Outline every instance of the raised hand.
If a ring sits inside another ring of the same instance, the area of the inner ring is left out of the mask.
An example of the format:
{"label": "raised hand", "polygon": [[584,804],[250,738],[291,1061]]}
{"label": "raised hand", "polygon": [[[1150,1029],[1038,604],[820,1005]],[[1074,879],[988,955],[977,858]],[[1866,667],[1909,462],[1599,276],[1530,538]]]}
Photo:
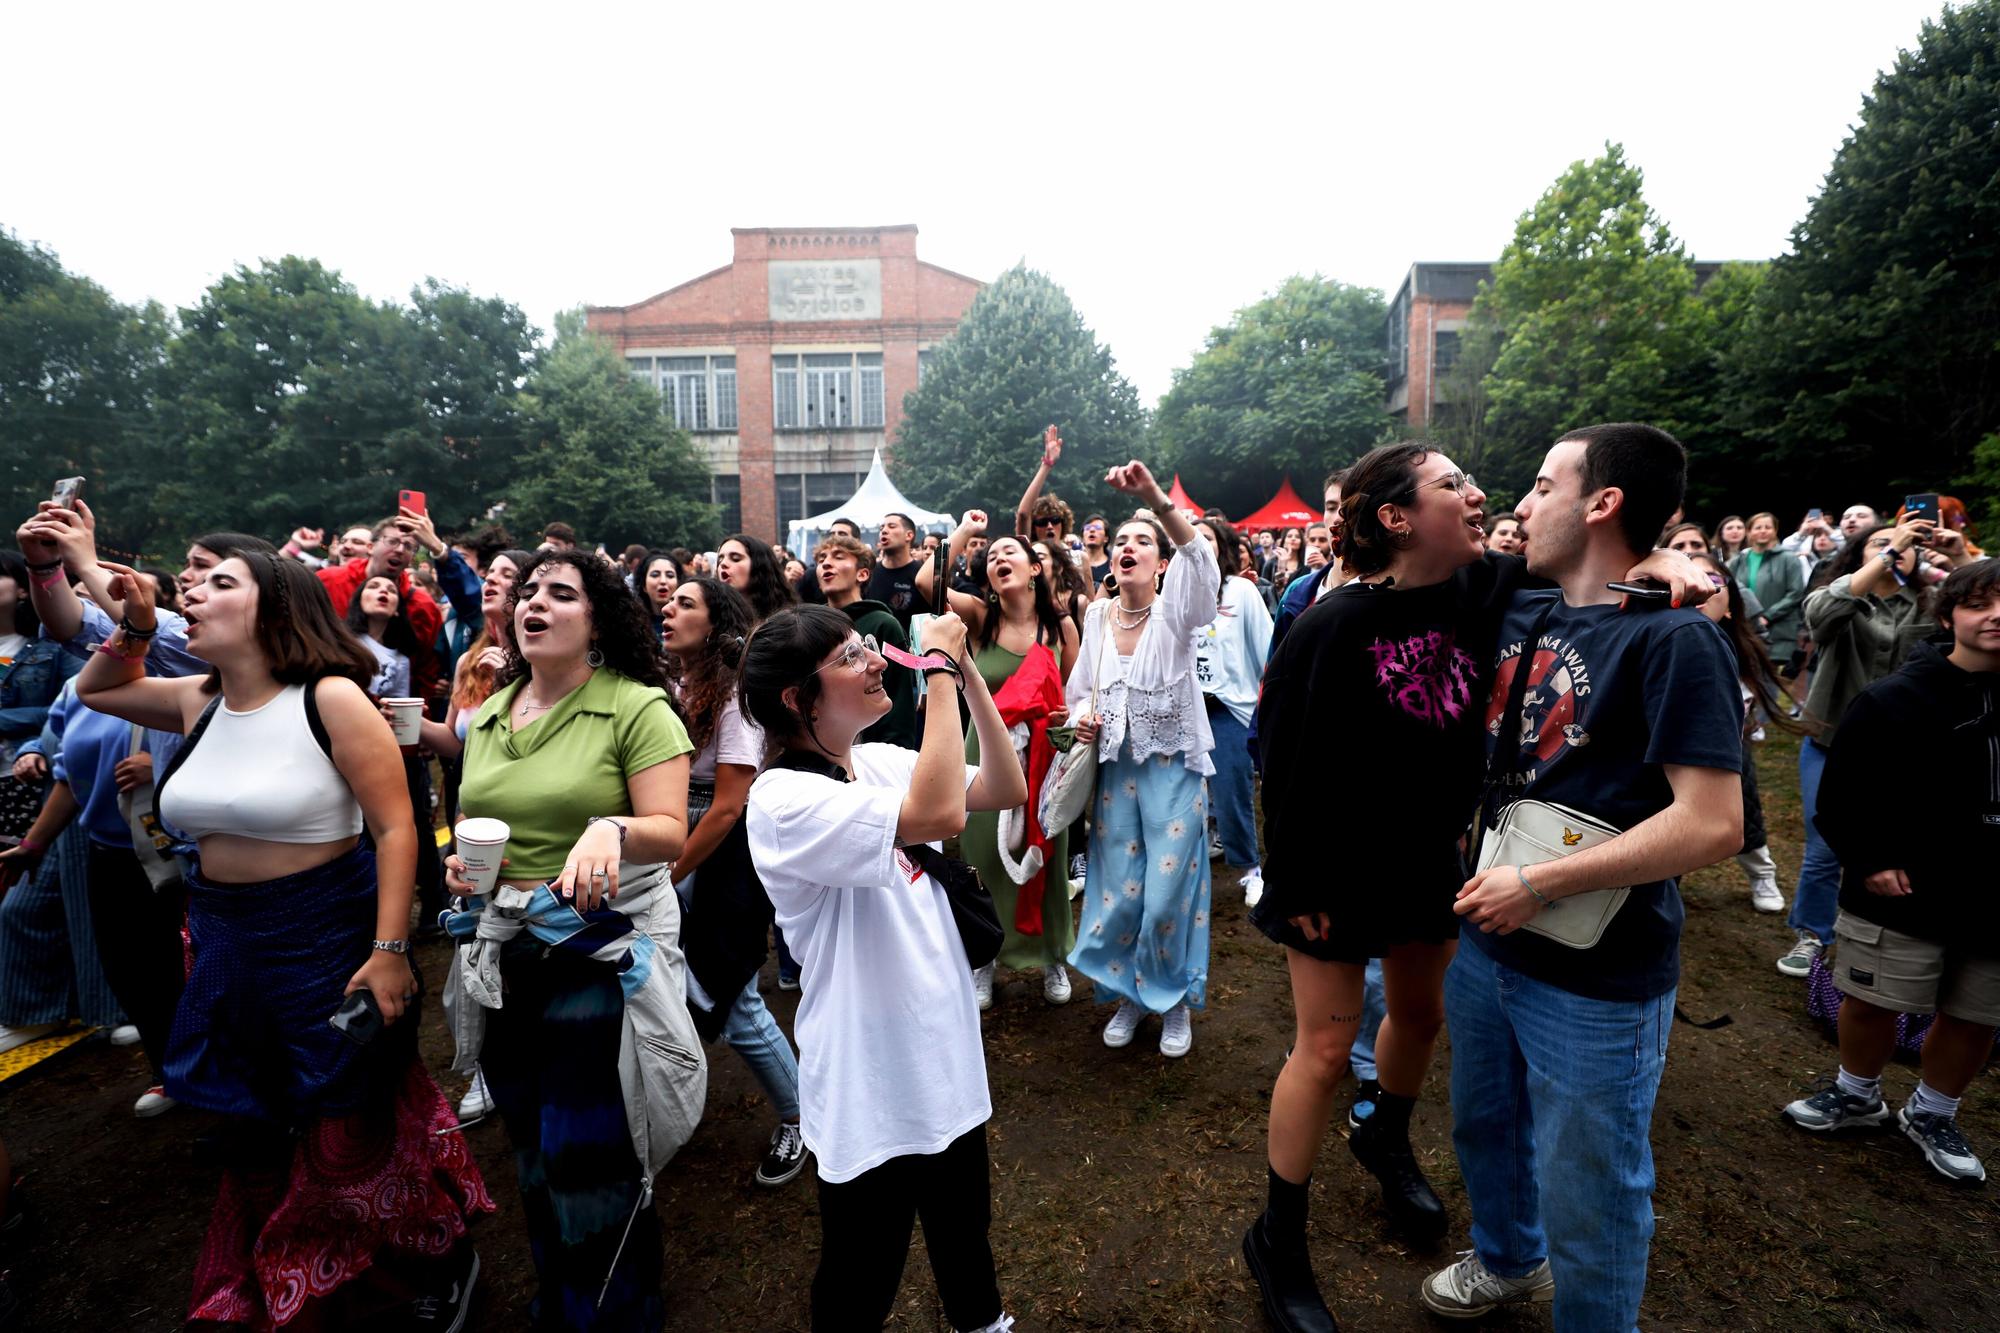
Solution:
{"label": "raised hand", "polygon": [[1058,426],[1051,424],[1045,428],[1043,443],[1044,448],[1043,463],[1045,468],[1053,468],[1060,458],[1063,445]]}

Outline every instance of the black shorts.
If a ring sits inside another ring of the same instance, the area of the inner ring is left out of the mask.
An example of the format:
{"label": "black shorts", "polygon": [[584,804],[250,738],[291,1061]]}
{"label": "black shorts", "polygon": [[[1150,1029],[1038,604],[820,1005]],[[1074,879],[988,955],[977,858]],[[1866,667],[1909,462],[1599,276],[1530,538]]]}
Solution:
{"label": "black shorts", "polygon": [[[1371,959],[1383,957],[1400,945],[1416,942],[1440,944],[1458,939],[1460,919],[1452,907],[1466,877],[1462,872],[1426,875],[1422,881],[1414,881],[1405,874],[1391,893],[1352,892],[1328,895],[1301,910],[1291,898],[1280,905],[1269,892],[1249,914],[1252,924],[1269,939],[1320,961],[1364,964]],[[1303,915],[1325,912],[1332,927],[1325,937],[1310,940],[1285,914]]]}

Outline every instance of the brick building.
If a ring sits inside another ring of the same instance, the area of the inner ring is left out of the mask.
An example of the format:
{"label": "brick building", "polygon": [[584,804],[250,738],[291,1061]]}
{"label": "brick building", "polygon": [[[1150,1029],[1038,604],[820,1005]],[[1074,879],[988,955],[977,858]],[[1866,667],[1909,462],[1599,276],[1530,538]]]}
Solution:
{"label": "brick building", "polygon": [[791,520],[839,503],[859,487],[877,447],[889,452],[905,395],[919,383],[927,349],[952,334],[981,282],[917,259],[915,225],[863,228],[732,228],[733,262],[630,306],[587,308],[587,325],[618,345],[634,375],[660,389],[667,409],[708,457],[712,497],[722,506],[724,532],[742,530],[777,542]]}

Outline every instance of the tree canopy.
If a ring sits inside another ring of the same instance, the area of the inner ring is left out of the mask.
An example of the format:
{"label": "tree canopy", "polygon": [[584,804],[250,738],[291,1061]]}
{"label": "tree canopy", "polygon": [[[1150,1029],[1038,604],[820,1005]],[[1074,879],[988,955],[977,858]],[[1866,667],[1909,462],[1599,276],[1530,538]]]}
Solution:
{"label": "tree canopy", "polygon": [[934,349],[920,386],[905,397],[903,418],[888,468],[897,485],[918,504],[958,512],[971,507],[987,508],[1002,527],[1040,461],[1043,428],[1052,423],[1061,429],[1066,449],[1049,486],[1081,516],[1089,509],[1113,510],[1115,493],[1101,483],[1106,469],[1140,455],[1145,422],[1136,393],[1057,283],[1019,264],[978,292],[951,338]]}
{"label": "tree canopy", "polygon": [[1153,421],[1157,468],[1166,474],[1177,470],[1201,502],[1239,517],[1266,502],[1287,473],[1304,493],[1313,494],[1326,472],[1353,461],[1389,433],[1392,424],[1384,406],[1382,339],[1386,308],[1381,292],[1314,276],[1289,277],[1274,293],[1237,312],[1231,323],[1213,329],[1192,364],[1175,372],[1173,386],[1161,400]]}

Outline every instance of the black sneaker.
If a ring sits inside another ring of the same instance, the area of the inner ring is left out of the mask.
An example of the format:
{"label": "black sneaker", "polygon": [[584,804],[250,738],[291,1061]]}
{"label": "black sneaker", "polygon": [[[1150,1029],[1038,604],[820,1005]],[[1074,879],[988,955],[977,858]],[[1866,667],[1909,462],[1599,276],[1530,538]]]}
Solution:
{"label": "black sneaker", "polygon": [[411,1302],[404,1326],[416,1333],[460,1333],[465,1328],[480,1268],[478,1253],[468,1241],[461,1244],[461,1254],[455,1254],[450,1274],[438,1290],[427,1293]]}
{"label": "black sneaker", "polygon": [[1359,1129],[1362,1123],[1374,1114],[1381,1089],[1381,1085],[1375,1080],[1370,1079],[1361,1081],[1355,1102],[1350,1107],[1347,1114],[1347,1123],[1350,1130]]}
{"label": "black sneaker", "polygon": [[788,1183],[800,1173],[808,1154],[798,1123],[781,1122],[773,1134],[767,1151],[755,1175],[756,1183],[763,1186],[774,1187]]}
{"label": "black sneaker", "polygon": [[1382,1184],[1382,1202],[1393,1226],[1414,1244],[1433,1247],[1444,1237],[1449,1225],[1444,1208],[1419,1167],[1405,1133],[1399,1133],[1373,1115],[1350,1134],[1349,1143],[1354,1156]]}

